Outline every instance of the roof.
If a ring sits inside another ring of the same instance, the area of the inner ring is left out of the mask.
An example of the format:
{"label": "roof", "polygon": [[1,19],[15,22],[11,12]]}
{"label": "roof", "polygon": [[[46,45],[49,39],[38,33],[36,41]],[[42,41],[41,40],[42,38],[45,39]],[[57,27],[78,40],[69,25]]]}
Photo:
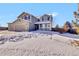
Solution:
{"label": "roof", "polygon": [[30,15],[36,18],[35,16],[29,13],[23,12],[16,18],[18,18],[24,14],[29,15]]}
{"label": "roof", "polygon": [[51,16],[51,14],[43,14],[45,15],[41,15],[44,16]]}
{"label": "roof", "polygon": [[29,15],[31,14],[24,12],[22,12],[18,17],[18,18],[24,14]]}

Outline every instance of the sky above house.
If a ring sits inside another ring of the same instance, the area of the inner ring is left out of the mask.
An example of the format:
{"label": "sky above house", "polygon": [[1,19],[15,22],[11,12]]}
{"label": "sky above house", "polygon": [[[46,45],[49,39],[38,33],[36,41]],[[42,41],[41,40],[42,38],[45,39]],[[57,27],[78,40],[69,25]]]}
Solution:
{"label": "sky above house", "polygon": [[5,4],[0,4],[0,26],[8,26],[8,23],[10,23],[16,20],[17,19],[17,15],[18,16],[23,12],[29,13],[37,17],[40,16],[42,16],[44,14],[52,14],[53,16],[53,22],[52,22],[54,27],[55,26],[58,24],[60,27],[63,26],[66,21],[72,22],[70,21],[75,20],[74,17],[73,12],[78,10],[77,9],[77,7],[78,9],[77,4],[73,3],[7,3]]}

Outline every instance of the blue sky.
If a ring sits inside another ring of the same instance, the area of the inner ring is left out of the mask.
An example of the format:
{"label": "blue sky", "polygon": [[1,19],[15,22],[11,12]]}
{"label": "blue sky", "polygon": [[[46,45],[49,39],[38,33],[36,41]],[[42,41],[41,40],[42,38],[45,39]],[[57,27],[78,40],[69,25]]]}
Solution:
{"label": "blue sky", "polygon": [[64,26],[63,25],[66,21],[70,21],[71,23],[71,20],[74,20],[73,12],[77,10],[77,4],[73,3],[75,4],[69,3],[71,4],[65,3],[12,3],[14,4],[10,3],[6,3],[8,4],[0,4],[0,26],[7,26],[8,23],[13,21],[17,19],[15,18],[23,12],[26,12],[32,14],[36,16],[42,16],[44,14],[53,14],[53,25],[56,26],[54,25],[59,24],[60,26]]}

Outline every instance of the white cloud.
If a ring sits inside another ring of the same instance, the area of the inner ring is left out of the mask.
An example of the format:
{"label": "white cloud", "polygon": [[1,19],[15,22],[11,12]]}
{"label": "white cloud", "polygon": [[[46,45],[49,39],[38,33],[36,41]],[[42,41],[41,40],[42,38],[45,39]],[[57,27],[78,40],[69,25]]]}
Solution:
{"label": "white cloud", "polygon": [[53,17],[58,16],[58,13],[57,12],[53,12],[52,15]]}

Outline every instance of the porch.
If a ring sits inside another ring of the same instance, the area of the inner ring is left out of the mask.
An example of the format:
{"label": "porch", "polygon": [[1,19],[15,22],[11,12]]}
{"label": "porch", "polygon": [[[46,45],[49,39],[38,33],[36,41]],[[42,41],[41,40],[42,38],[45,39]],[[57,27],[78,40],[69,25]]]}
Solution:
{"label": "porch", "polygon": [[35,30],[51,30],[50,24],[48,23],[44,23],[46,24],[35,24]]}

